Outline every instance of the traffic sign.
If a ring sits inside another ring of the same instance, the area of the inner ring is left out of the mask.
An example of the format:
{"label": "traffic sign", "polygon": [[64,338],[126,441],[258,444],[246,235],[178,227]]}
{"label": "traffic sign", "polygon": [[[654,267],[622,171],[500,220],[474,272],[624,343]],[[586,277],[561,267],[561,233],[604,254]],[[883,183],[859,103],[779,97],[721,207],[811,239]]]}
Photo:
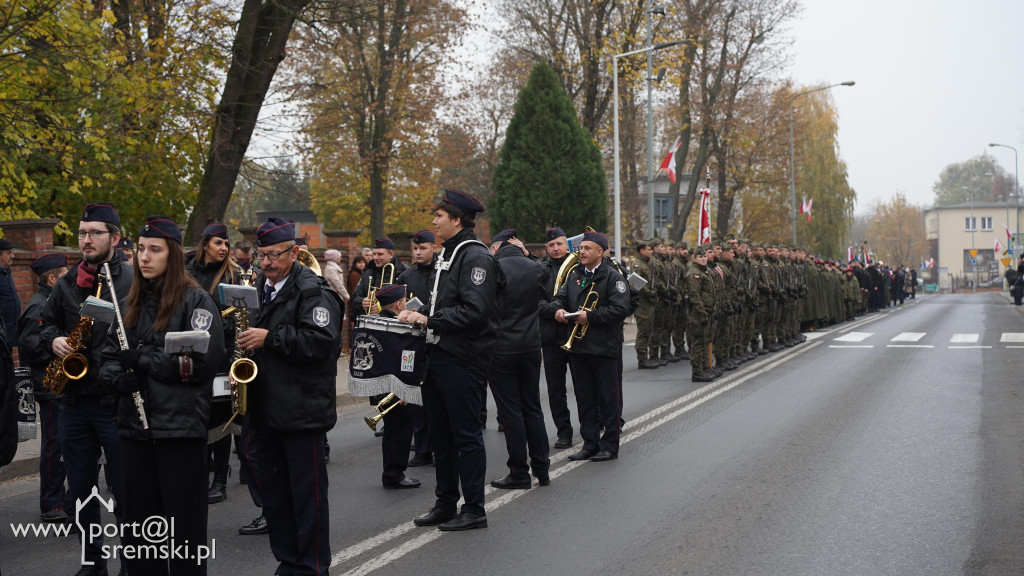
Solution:
{"label": "traffic sign", "polygon": [[977,265],[977,259],[973,257],[972,257],[970,261],[971,265]]}
{"label": "traffic sign", "polygon": [[1008,268],[1011,261],[1011,258],[1001,258],[1001,262],[1004,268]]}
{"label": "traffic sign", "polygon": [[977,256],[979,250],[975,249],[973,249],[969,250],[969,252],[972,257],[972,259]]}

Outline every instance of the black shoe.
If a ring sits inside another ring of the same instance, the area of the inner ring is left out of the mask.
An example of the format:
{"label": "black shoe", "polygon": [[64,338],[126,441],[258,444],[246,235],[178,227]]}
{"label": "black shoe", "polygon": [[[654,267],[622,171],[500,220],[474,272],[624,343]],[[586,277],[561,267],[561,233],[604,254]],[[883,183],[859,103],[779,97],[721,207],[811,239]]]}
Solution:
{"label": "black shoe", "polygon": [[434,507],[427,513],[421,516],[417,517],[413,520],[414,524],[418,526],[432,526],[439,525],[452,520],[456,518],[457,514],[454,509],[448,510]]}
{"label": "black shoe", "polygon": [[564,449],[572,447],[573,442],[571,436],[560,436],[554,444],[554,448],[559,449]]}
{"label": "black shoe", "polygon": [[540,471],[534,470],[533,474],[538,480],[540,486],[550,486],[550,478],[548,470]]}
{"label": "black shoe", "polygon": [[677,356],[682,360],[689,360],[690,356],[688,352],[684,351],[678,351],[677,349],[676,356]]}
{"label": "black shoe", "polygon": [[382,429],[374,431],[374,436],[376,437],[383,437],[384,433]]}
{"label": "black shoe", "polygon": [[668,361],[665,359],[660,357],[656,359],[651,359],[656,361],[659,365],[660,366],[664,366],[668,364]]}
{"label": "black shoe", "polygon": [[383,483],[383,486],[388,489],[405,489],[418,488],[422,485],[419,480],[407,477],[403,477],[402,480],[396,483],[388,482]]}
{"label": "black shoe", "polygon": [[754,352],[758,355],[764,355],[768,353],[768,352],[769,351],[764,348],[758,347]]}
{"label": "black shoe", "polygon": [[254,535],[267,534],[269,531],[269,527],[265,517],[262,515],[252,520],[250,524],[244,526],[238,530],[238,535]]}
{"label": "black shoe", "polygon": [[480,528],[485,528],[488,526],[487,519],[485,514],[475,514],[468,512],[462,512],[455,518],[439,525],[438,528],[443,531],[461,531]]}
{"label": "black shoe", "polygon": [[726,361],[722,363],[722,368],[727,371],[731,371],[736,369],[738,368],[738,364],[736,364],[730,361]]}
{"label": "black shoe", "polygon": [[524,480],[515,480],[510,474],[505,477],[500,479],[493,480],[489,483],[492,487],[504,489],[528,489],[532,487],[532,482],[528,477]]}
{"label": "black shoe", "polygon": [[711,382],[715,377],[705,372],[698,372],[700,373],[693,374],[691,380],[693,382]]}
{"label": "black shoe", "polygon": [[62,522],[67,519],[67,515],[65,511],[61,509],[55,509],[45,512],[40,515],[40,520],[43,522]]}
{"label": "black shoe", "polygon": [[601,462],[613,460],[617,459],[617,455],[618,454],[603,450],[598,452],[590,458],[590,461],[595,462]]}
{"label": "black shoe", "polygon": [[598,452],[595,450],[581,450],[569,456],[568,459],[572,461],[577,461],[588,460],[594,456]]}
{"label": "black shoe", "polygon": [[670,363],[674,363],[678,362],[682,360],[682,358],[678,356],[670,354],[662,357]]}
{"label": "black shoe", "polygon": [[76,572],[75,576],[108,576],[108,573],[106,565],[100,566],[94,565],[92,566],[81,566],[80,570]]}
{"label": "black shoe", "polygon": [[500,421],[498,424],[497,431],[500,432],[504,432],[504,428],[502,423]]}
{"label": "black shoe", "polygon": [[644,359],[642,360],[638,360],[638,369],[654,369],[659,367],[661,365],[657,361],[648,359]]}
{"label": "black shoe", "polygon": [[408,466],[411,467],[418,467],[430,464],[433,462],[433,457],[429,454],[417,454],[409,461]]}
{"label": "black shoe", "polygon": [[214,469],[213,479],[208,490],[208,504],[213,504],[223,502],[226,498],[226,485],[227,479],[230,474],[230,466],[223,466]]}

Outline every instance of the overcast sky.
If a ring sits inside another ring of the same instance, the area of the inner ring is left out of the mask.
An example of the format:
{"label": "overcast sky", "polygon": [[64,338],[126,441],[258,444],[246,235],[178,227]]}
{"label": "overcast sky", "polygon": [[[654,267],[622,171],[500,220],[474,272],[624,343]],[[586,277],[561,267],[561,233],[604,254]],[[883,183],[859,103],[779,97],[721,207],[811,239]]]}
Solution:
{"label": "overcast sky", "polygon": [[886,200],[900,190],[913,202],[923,206],[933,202],[932,188],[944,166],[988,152],[1012,176],[1014,169],[1014,151],[986,146],[992,141],[1024,150],[1024,0],[987,0],[959,1],[861,0],[853,3],[834,0],[803,0],[804,10],[792,31],[796,40],[791,74],[798,85],[815,86],[854,80],[856,85],[831,90],[840,116],[839,147],[848,167],[850,183],[858,194],[857,213],[865,212],[875,200]]}

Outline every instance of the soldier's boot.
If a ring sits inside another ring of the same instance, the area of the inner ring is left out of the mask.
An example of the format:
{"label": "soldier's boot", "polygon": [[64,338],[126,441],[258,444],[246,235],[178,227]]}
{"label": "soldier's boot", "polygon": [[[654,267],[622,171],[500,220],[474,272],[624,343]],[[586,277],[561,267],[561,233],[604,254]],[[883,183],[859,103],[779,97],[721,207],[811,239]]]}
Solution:
{"label": "soldier's boot", "polygon": [[226,489],[227,479],[230,473],[230,465],[215,466],[213,478],[208,490],[208,503],[211,504],[222,502],[226,499]]}
{"label": "soldier's boot", "polygon": [[663,349],[659,347],[656,351],[656,353],[652,355],[652,360],[657,362],[659,366],[664,366],[668,364],[668,360],[666,359],[666,355],[663,355],[662,352]]}

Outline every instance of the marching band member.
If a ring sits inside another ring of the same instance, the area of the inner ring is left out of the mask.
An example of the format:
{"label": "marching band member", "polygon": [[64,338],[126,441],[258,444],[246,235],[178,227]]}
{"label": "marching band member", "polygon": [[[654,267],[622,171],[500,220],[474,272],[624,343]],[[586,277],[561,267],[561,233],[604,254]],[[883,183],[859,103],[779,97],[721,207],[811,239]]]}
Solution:
{"label": "marching band member", "polygon": [[[356,303],[353,307],[354,315],[358,316],[366,313],[373,314],[377,311],[370,309],[373,304],[370,300],[369,295],[373,289],[389,283],[393,284],[406,267],[395,255],[395,245],[389,238],[383,237],[374,241],[374,246],[372,250],[372,260],[368,262],[361,279],[352,295],[352,300]],[[392,271],[385,276],[385,268],[390,263],[393,267]]]}
{"label": "marching band member", "polygon": [[619,337],[619,326],[630,313],[630,290],[624,277],[610,265],[603,265],[603,252],[609,248],[605,235],[595,232],[586,232],[580,248],[580,266],[575,268],[552,301],[543,307],[542,313],[560,322],[569,323],[565,315],[571,310],[580,314],[574,319],[577,334],[586,328],[586,336],[572,341],[570,361],[581,426],[581,435],[584,441],[581,450],[570,456],[570,460],[589,460],[597,462],[617,459],[618,453],[622,410],[618,378],[622,343]]}
{"label": "marching band member", "polygon": [[[121,450],[121,482],[124,487],[122,505],[125,522],[141,524],[154,515],[167,519],[175,531],[167,536],[186,546],[187,558],[127,556],[122,560],[134,574],[207,574],[206,565],[195,558],[196,547],[207,543],[207,429],[213,380],[225,355],[219,309],[208,293],[202,290],[185,269],[181,232],[175,220],[150,215],[139,235],[137,261],[124,315],[124,343],[120,342],[116,331],[110,331],[103,354],[102,380],[119,389],[116,418]],[[166,353],[165,338],[170,332],[202,330],[210,335],[206,353]],[[141,393],[149,428],[144,428],[132,398],[134,392]],[[131,530],[124,534],[125,545],[156,543]]]}
{"label": "marching band member", "polygon": [[[570,448],[573,443],[573,429],[567,397],[566,374],[568,370],[569,356],[561,347],[568,337],[569,331],[564,323],[560,323],[542,314],[540,319],[543,365],[548,392],[550,411],[556,430],[556,441],[553,448],[560,449]],[[545,287],[546,298],[550,299],[553,295],[555,282],[560,268],[569,255],[567,237],[561,228],[554,227],[547,230],[545,235],[548,258],[543,262],[549,272]]]}
{"label": "marching band member", "polygon": [[[110,470],[120,470],[120,452],[117,429],[111,415],[117,392],[112,385],[100,381],[101,354],[109,324],[96,320],[92,325],[90,337],[81,352],[88,359],[88,370],[81,379],[69,381],[61,397],[59,437],[68,480],[68,500],[73,502],[79,499],[87,503],[78,516],[78,520],[88,535],[91,526],[100,524],[99,502],[89,497],[94,487],[98,486],[98,463],[101,447]],[[111,297],[107,282],[113,281],[121,306],[131,287],[133,270],[124,260],[123,254],[113,248],[121,238],[119,214],[112,204],[104,203],[87,204],[80,219],[77,236],[83,259],[56,283],[43,311],[40,336],[42,344],[49,347],[57,358],[63,358],[74,351],[68,341],[72,331],[81,319],[80,309],[84,300],[97,292],[97,277],[103,263],[109,263],[113,279],[105,279],[99,297],[109,302]],[[103,538],[90,538],[85,547],[84,560],[93,564],[82,565],[79,576],[106,575],[106,559],[102,557]],[[121,483],[118,474],[109,474],[110,490],[116,501],[121,502]],[[120,508],[115,508],[116,517],[120,518]]]}
{"label": "marching band member", "polygon": [[[435,206],[433,223],[437,237],[443,241],[443,252],[435,275],[434,292],[428,316],[418,312],[404,311],[399,316],[400,321],[425,324],[428,329],[428,347],[429,361],[422,391],[436,463],[436,501],[431,511],[413,520],[419,526],[438,526],[440,530],[455,531],[487,527],[487,519],[484,508],[484,492],[486,457],[482,431],[484,423],[481,416],[486,390],[486,370],[497,339],[499,323],[497,302],[503,282],[494,259],[474,233],[475,215],[485,209],[475,198],[457,190],[446,190],[441,201]],[[460,483],[464,504],[457,514],[456,507],[460,497]]]}
{"label": "marching band member", "polygon": [[328,484],[324,445],[325,433],[336,424],[336,382],[343,308],[339,297],[321,278],[297,261],[299,250],[292,221],[281,218],[270,218],[257,229],[257,258],[261,264],[263,275],[256,287],[262,303],[255,326],[239,334],[238,345],[253,352],[252,358],[259,368],[256,378],[249,386],[251,426],[256,430],[258,473],[272,550],[279,563],[277,574],[327,574],[330,563]]}
{"label": "marching band member", "polygon": [[528,489],[532,484],[530,476],[531,467],[541,486],[549,485],[550,450],[541,406],[539,385],[541,362],[541,343],[539,327],[539,303],[546,301],[547,268],[526,256],[521,246],[510,242],[516,235],[516,230],[504,230],[492,238],[491,250],[506,280],[506,289],[501,300],[501,323],[498,342],[488,370],[490,385],[498,410],[499,421],[503,424],[508,455],[509,473],[503,478],[490,482],[495,488]]}

